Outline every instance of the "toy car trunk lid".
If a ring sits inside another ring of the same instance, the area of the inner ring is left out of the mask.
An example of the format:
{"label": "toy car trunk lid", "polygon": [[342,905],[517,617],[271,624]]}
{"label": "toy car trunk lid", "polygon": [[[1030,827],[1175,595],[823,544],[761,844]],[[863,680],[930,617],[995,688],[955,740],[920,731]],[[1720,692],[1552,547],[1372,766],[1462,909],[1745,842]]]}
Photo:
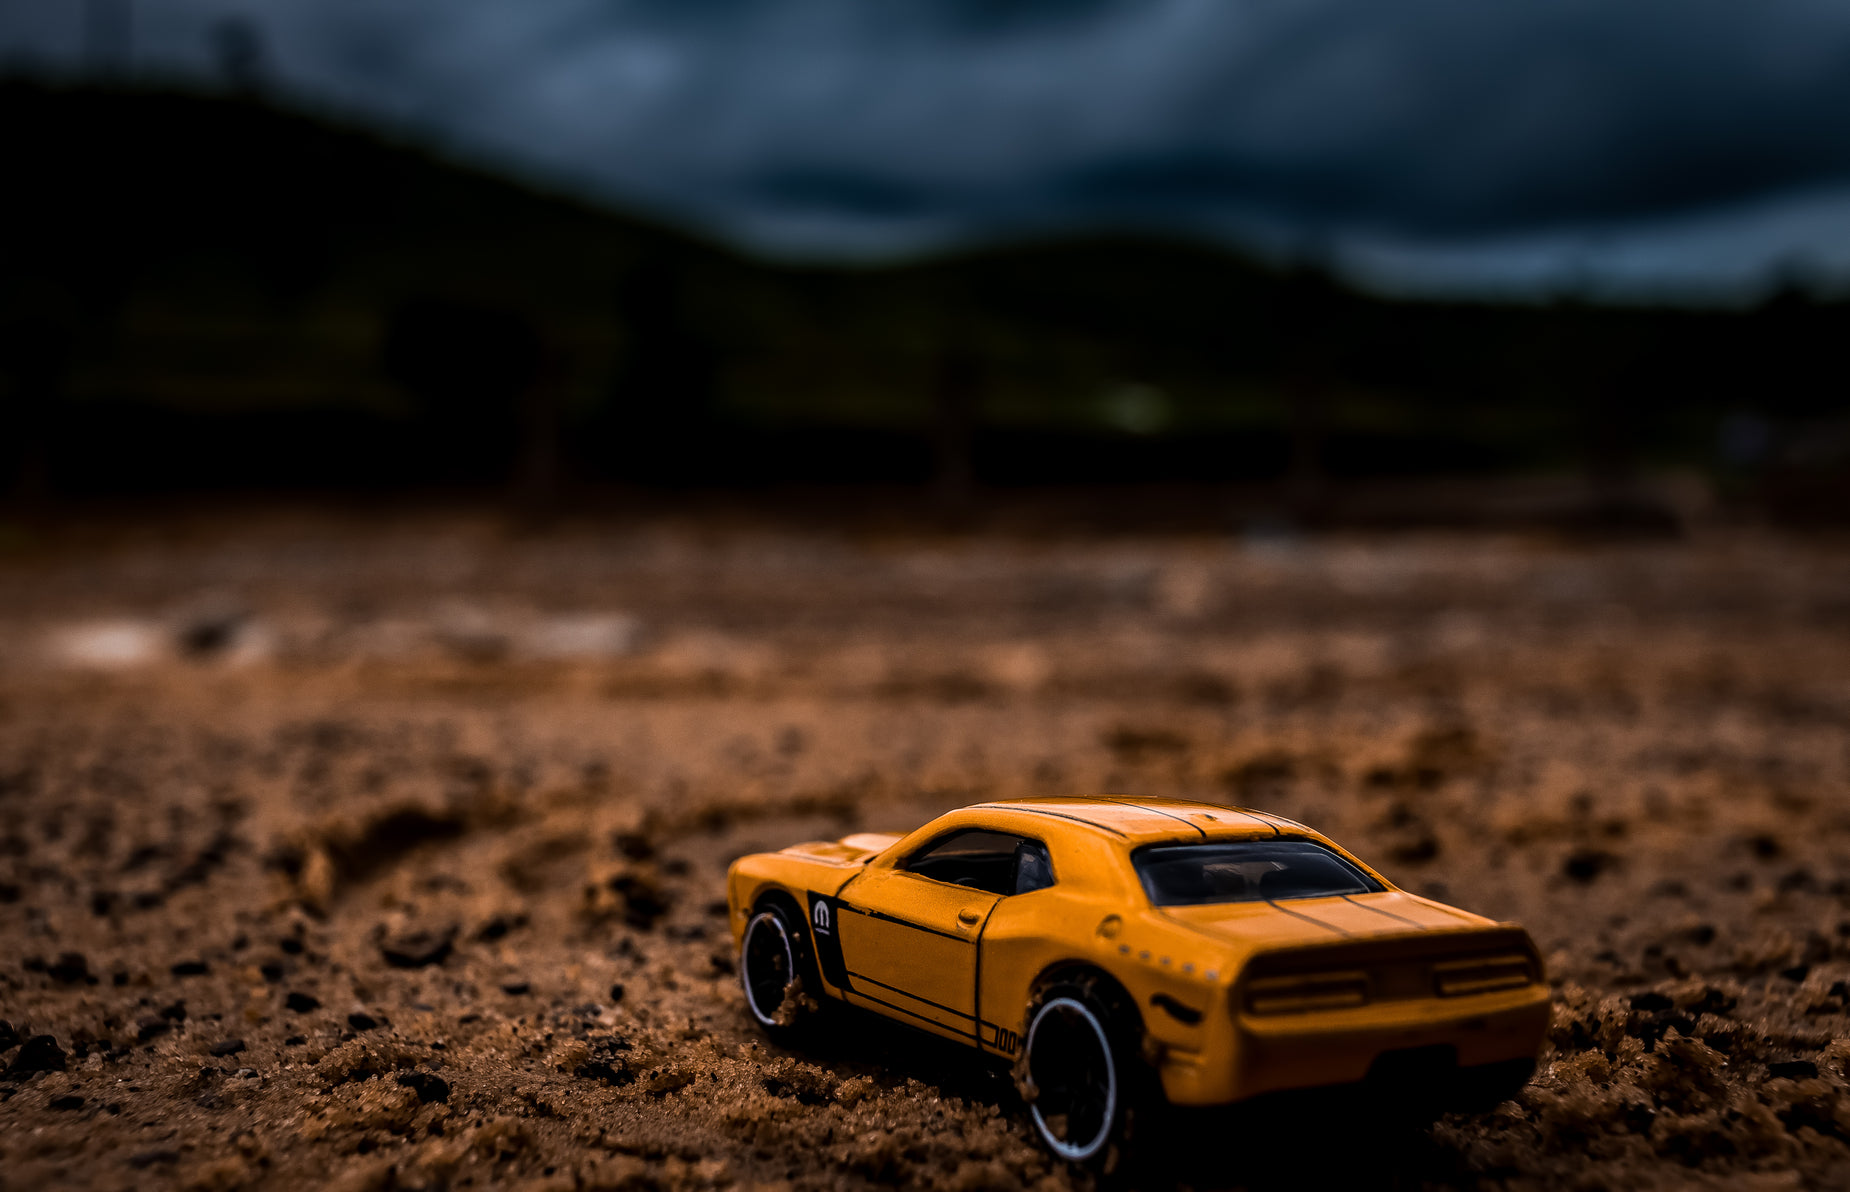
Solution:
{"label": "toy car trunk lid", "polygon": [[1489,925],[1491,921],[1390,889],[1382,892],[1275,902],[1245,902],[1163,907],[1164,914],[1212,935],[1239,942],[1314,941],[1376,938]]}

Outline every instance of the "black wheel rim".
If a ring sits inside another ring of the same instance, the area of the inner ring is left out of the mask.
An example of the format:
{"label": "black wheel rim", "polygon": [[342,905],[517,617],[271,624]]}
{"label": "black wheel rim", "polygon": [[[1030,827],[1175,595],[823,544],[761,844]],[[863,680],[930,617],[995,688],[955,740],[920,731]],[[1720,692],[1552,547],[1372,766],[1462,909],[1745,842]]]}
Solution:
{"label": "black wheel rim", "polygon": [[742,948],[741,975],[750,1008],[754,1016],[764,1025],[778,1025],[777,1017],[792,979],[793,960],[787,934],[782,923],[774,913],[766,912],[754,917],[748,926]]}
{"label": "black wheel rim", "polygon": [[1093,1011],[1074,998],[1055,998],[1042,1006],[1030,1028],[1028,1047],[1029,1075],[1037,1092],[1031,1108],[1037,1129],[1052,1150],[1071,1161],[1091,1160],[1105,1145],[1117,1107],[1116,1069],[1103,1028]]}

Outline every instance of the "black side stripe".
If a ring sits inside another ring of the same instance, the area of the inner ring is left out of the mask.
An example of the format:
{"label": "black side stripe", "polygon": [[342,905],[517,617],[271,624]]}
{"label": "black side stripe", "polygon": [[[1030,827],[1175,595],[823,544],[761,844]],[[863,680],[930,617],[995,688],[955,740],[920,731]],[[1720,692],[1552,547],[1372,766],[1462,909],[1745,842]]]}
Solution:
{"label": "black side stripe", "polygon": [[851,971],[849,975],[858,981],[886,989],[917,1002],[931,1006],[948,1014],[975,1021],[975,1015],[959,1011],[911,993],[908,991]]}
{"label": "black side stripe", "polygon": [[978,1038],[974,1033],[950,1026],[906,1008],[857,990],[854,995],[930,1024],[935,1027],[953,1032],[960,1037],[976,1042]]}
{"label": "black side stripe", "polygon": [[856,907],[846,903],[841,903],[840,910],[892,923],[975,947],[976,940],[970,937],[962,936],[940,930],[882,912]]}

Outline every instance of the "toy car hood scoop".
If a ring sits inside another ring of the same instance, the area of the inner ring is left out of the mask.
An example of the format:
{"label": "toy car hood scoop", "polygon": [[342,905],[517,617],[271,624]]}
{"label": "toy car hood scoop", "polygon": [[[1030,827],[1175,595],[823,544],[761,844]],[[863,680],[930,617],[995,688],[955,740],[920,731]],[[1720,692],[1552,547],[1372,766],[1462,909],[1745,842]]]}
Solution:
{"label": "toy car hood scoop", "polygon": [[821,841],[802,843],[780,850],[784,853],[837,864],[860,864],[871,858],[902,838],[898,834],[876,833],[856,833],[833,842]]}

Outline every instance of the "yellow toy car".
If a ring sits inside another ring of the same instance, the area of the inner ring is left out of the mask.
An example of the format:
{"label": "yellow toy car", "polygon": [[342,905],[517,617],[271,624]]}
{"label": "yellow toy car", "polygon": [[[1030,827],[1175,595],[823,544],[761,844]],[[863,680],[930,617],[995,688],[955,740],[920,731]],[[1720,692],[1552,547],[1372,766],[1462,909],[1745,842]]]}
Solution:
{"label": "yellow toy car", "polygon": [[1039,1137],[1058,1157],[1099,1163],[1124,1141],[1142,1105],[1225,1105],[1275,1091],[1346,1084],[1394,1073],[1491,1105],[1527,1082],[1549,1021],[1551,1000],[1536,948],[1525,931],[1400,891],[1341,847],[1301,824],[1260,812],[1185,801],[1119,798],[1035,798],[973,806],[946,814],[906,836],[867,833],[742,857],[728,871],[728,900],[746,1003],[760,1026],[784,1040],[833,1000],[866,1008],[1012,1062]]}

